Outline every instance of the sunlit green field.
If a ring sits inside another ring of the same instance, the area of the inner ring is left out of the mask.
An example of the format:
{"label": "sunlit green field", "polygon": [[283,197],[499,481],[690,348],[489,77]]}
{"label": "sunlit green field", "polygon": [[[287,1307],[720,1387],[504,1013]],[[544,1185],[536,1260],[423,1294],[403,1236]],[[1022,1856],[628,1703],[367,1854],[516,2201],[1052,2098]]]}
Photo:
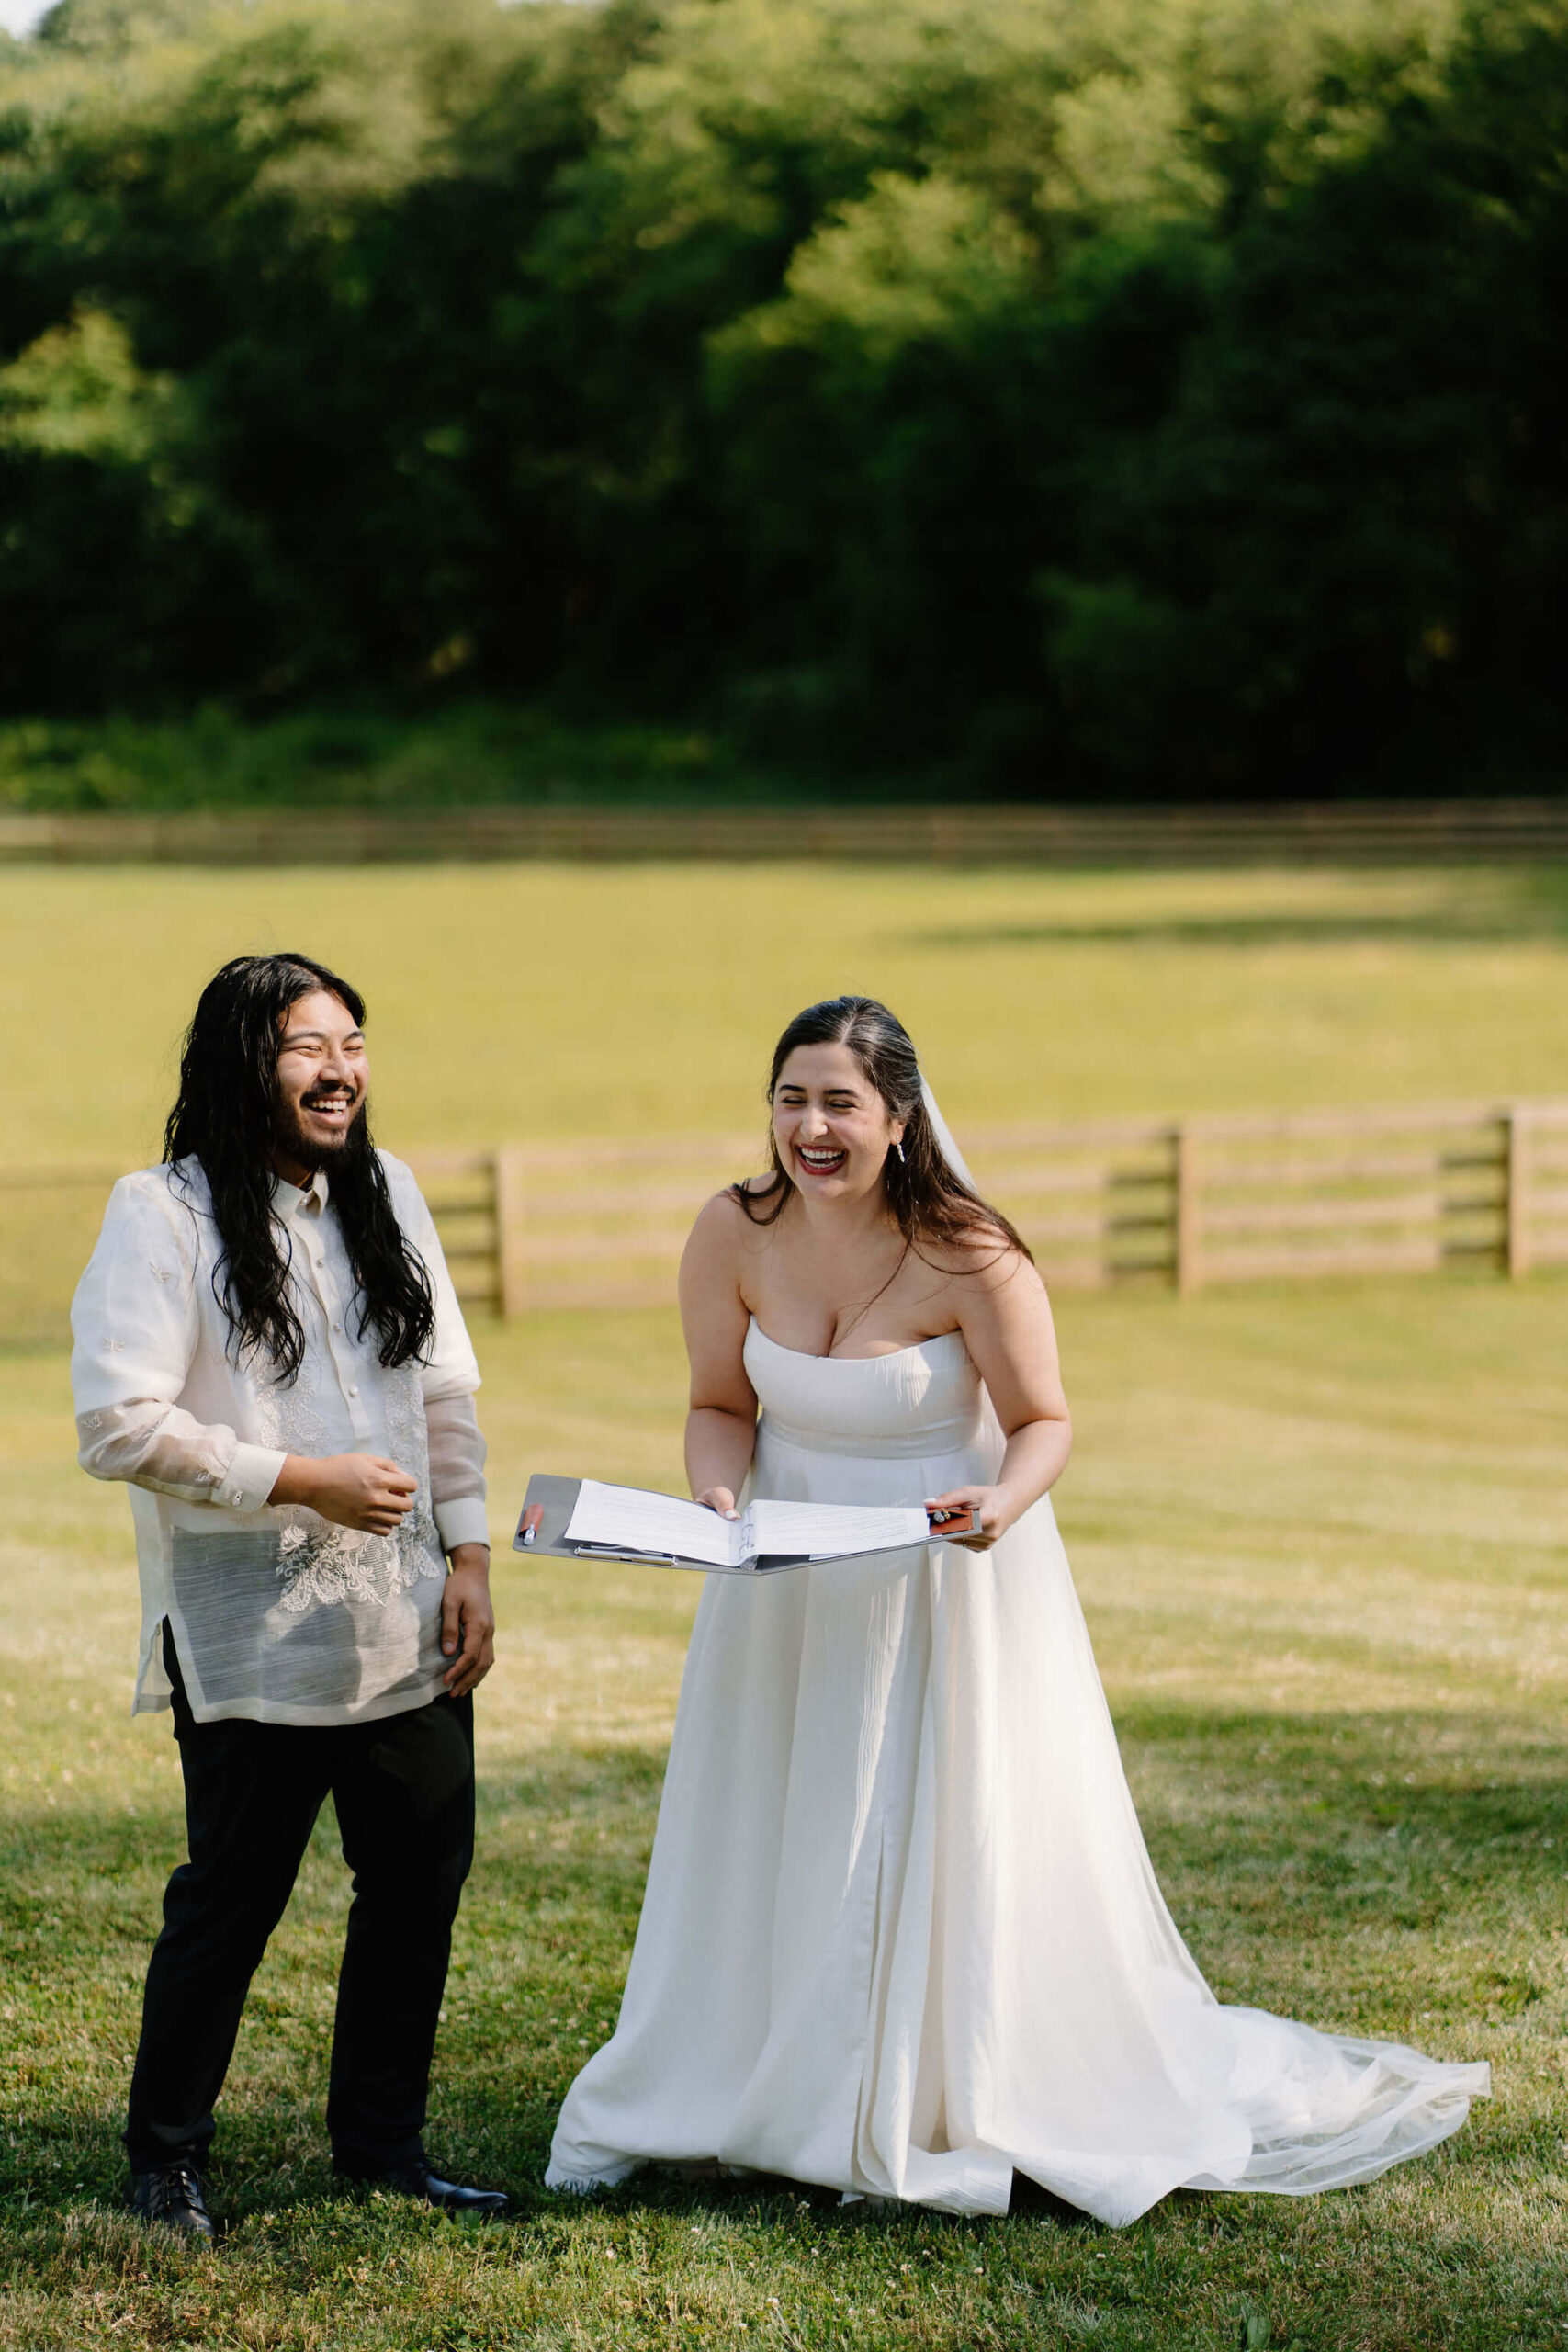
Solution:
{"label": "sunlit green field", "polygon": [[790,1014],[815,998],[852,988],[883,995],[907,1022],[952,1122],[1568,1091],[1568,868],[1144,875],[773,865],[596,867],[502,865],[319,871],[0,868],[0,1005],[5,1011],[5,1161],[86,1154],[139,1164],[152,1157],[172,1087],[177,1038],[203,979],[232,953],[295,946],[341,969],[369,996],[379,1125],[392,1146],[548,1136],[730,1131],[757,1116],[771,1044]]}
{"label": "sunlit green field", "polygon": [[[163,1877],[180,1853],[179,1781],[166,1719],[127,1720],[135,1586],[125,1498],[73,1471],[64,1357],[54,1345],[0,1349],[0,1803],[6,1862],[0,1969],[0,2345],[311,2348],[821,2346],[1404,2348],[1568,2345],[1568,1609],[1563,1591],[1568,1279],[1542,1274],[1060,1303],[1078,1439],[1058,1503],[1156,1864],[1178,1918],[1221,1995],[1494,2064],[1497,2096],[1438,2156],[1366,2188],[1312,2201],[1179,2196],[1121,2234],[1027,2199],[1005,2223],[854,2210],[803,2188],[644,2180],[593,2208],[558,2201],[538,2187],[554,2110],[576,2064],[611,2022],[631,1940],[694,1589],[684,1577],[525,1565],[497,1551],[502,1658],[481,1698],[481,1854],[463,1917],[438,2057],[431,2148],[442,2162],[513,2190],[519,2220],[475,2235],[389,2204],[333,2201],[321,2116],[333,1973],[347,1891],[326,1824],[254,1990],[228,2094],[212,2191],[231,2227],[210,2256],[152,2245],[119,2215],[118,2119]],[[804,998],[848,983],[880,989],[906,1013],[954,1118],[1568,1089],[1568,888],[1541,876],[1012,876],[708,869],[343,876],[0,875],[9,1158],[150,1155],[175,1032],[198,978],[232,945],[297,942],[339,962],[370,991],[388,1140],[744,1125],[774,1027]],[[479,1329],[498,1540],[532,1467],[676,1483],[683,1375],[671,1316],[558,1316]]]}

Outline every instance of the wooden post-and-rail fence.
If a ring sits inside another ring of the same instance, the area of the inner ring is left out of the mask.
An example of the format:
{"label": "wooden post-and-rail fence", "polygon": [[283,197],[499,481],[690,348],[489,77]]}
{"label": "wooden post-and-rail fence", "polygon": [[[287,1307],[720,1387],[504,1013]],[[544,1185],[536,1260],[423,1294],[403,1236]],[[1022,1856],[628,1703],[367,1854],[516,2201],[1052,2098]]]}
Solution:
{"label": "wooden post-and-rail fence", "polygon": [[[1568,1264],[1568,1100],[967,1127],[962,1139],[982,1188],[1020,1227],[1053,1287],[1173,1286],[1185,1295],[1212,1284],[1490,1265],[1515,1278],[1540,1265]],[[669,1304],[679,1254],[693,1216],[707,1194],[760,1164],[757,1136],[687,1139],[588,1140],[409,1153],[435,1216],[460,1297],[505,1317],[526,1310]],[[0,1170],[0,1194],[108,1185],[111,1170],[63,1168]]]}

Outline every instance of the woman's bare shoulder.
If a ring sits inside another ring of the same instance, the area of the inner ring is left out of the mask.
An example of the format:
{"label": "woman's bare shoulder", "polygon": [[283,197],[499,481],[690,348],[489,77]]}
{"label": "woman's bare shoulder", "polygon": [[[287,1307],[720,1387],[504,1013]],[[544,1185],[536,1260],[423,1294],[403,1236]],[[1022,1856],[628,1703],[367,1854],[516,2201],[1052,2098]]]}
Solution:
{"label": "woman's bare shoulder", "polygon": [[709,1197],[697,1215],[682,1255],[678,1285],[690,1343],[693,1330],[716,1317],[719,1328],[730,1329],[734,1317],[743,1323],[760,1258],[764,1255],[773,1238],[771,1227],[754,1222],[733,1188]]}
{"label": "woman's bare shoulder", "polygon": [[1014,1289],[1035,1293],[1044,1286],[1030,1256],[1002,1232],[978,1226],[931,1252],[932,1262],[956,1288],[974,1298],[988,1298]]}
{"label": "woman's bare shoulder", "polygon": [[739,1195],[742,1191],[754,1197],[767,1190],[765,1179],[750,1179],[739,1188],[731,1186],[709,1197],[698,1213],[688,1243],[688,1251],[696,1250],[705,1257],[730,1254],[753,1248],[770,1228],[754,1221]]}

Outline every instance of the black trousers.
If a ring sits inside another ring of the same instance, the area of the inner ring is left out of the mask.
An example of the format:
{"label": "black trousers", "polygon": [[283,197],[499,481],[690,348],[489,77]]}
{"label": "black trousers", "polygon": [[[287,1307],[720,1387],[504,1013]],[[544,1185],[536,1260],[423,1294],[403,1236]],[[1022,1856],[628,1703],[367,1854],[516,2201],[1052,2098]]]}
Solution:
{"label": "black trousers", "polygon": [[227,2072],[250,1982],[287,1903],[322,1800],[331,1792],[354,1890],[338,1989],[327,2119],[335,2163],[347,2172],[369,2176],[420,2157],[430,2065],[460,1892],[471,1863],[474,1828],[473,1702],[442,1696],[421,1709],[374,1722],[318,1729],[234,1719],[199,1724],[193,1718],[166,1625],[164,1634],[185,1787],[189,1860],[174,1871],[164,1896],[164,1924],[151,1957],[125,2140],[133,2171],[182,2160],[199,2165],[214,2136],[213,2109]]}

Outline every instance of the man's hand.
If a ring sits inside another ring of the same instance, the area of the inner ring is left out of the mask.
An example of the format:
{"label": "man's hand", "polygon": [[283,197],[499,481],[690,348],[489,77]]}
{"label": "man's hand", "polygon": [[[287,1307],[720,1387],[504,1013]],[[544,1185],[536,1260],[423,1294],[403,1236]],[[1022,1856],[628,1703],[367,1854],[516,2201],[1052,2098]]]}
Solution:
{"label": "man's hand", "polygon": [[445,1689],[454,1697],[467,1696],[490,1671],[494,1657],[495,1617],[489,1587],[489,1544],[467,1542],[453,1550],[443,1598],[442,1652],[454,1661],[444,1677]]}
{"label": "man's hand", "polygon": [[288,1454],[268,1498],[273,1505],[301,1504],[333,1522],[355,1530],[383,1535],[393,1533],[413,1505],[418,1482],[391,1460],[362,1453],[319,1458]]}

